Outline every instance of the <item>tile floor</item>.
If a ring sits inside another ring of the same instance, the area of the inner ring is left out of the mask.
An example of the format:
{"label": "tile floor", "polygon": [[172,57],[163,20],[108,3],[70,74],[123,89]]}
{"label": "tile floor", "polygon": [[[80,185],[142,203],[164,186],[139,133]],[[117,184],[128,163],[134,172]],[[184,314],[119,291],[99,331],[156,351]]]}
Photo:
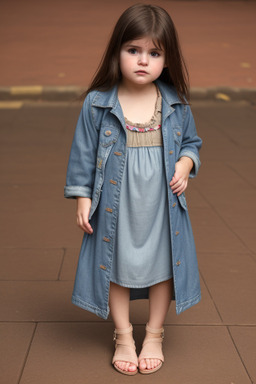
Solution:
{"label": "tile floor", "polygon": [[[70,301],[79,249],[82,234],[75,225],[75,202],[63,199],[63,189],[69,150],[80,105],[72,103],[23,103],[11,109],[0,109],[1,142],[0,147],[0,193],[2,205],[0,221],[1,242],[0,253],[0,357],[1,383],[6,384],[52,384],[123,383],[130,379],[135,383],[158,383],[200,384],[252,384],[256,377],[256,297],[255,182],[256,157],[255,152],[256,124],[256,108],[248,102],[203,102],[193,102],[192,106],[199,133],[205,142],[201,153],[202,165],[198,178],[190,181],[187,195],[190,214],[197,246],[202,290],[202,302],[177,317],[173,304],[166,319],[166,336],[164,347],[166,361],[163,367],[157,374],[146,377],[139,375],[131,379],[117,373],[111,367],[113,325],[110,319],[106,322],[72,305]],[[135,337],[139,347],[142,341],[144,325],[148,309],[146,301],[131,303],[131,318],[135,326]]]}

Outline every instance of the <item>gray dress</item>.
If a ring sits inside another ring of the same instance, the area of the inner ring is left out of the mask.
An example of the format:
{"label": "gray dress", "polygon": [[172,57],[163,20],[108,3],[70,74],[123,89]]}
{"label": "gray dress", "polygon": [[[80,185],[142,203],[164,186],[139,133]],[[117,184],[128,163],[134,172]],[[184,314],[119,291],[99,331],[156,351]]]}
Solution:
{"label": "gray dress", "polygon": [[111,281],[122,286],[132,288],[144,288],[172,278],[171,246],[167,188],[164,165],[161,129],[161,96],[159,91],[154,115],[147,124],[134,124],[126,119],[127,135],[127,161],[123,176],[120,197],[120,207],[117,225],[117,233],[112,268]]}

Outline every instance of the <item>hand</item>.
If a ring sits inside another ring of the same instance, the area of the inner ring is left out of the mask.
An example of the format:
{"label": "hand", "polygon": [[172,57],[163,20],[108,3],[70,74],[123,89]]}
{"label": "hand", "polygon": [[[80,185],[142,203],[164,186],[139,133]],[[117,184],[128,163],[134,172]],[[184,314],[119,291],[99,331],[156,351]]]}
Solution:
{"label": "hand", "polygon": [[188,184],[188,180],[190,172],[192,169],[194,164],[191,158],[185,156],[180,158],[178,162],[176,162],[175,167],[175,172],[173,177],[170,183],[171,188],[173,193],[177,193],[177,196],[181,195],[186,189]]}
{"label": "hand", "polygon": [[89,198],[81,197],[77,197],[77,214],[76,212],[77,218],[77,225],[85,232],[89,234],[93,234],[93,230],[89,222],[89,215],[91,207],[91,199]]}

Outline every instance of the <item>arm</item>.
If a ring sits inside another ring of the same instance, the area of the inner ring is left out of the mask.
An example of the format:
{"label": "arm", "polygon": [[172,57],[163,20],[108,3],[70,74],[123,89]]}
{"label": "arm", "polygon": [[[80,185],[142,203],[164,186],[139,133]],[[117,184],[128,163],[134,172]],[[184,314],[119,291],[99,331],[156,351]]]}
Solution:
{"label": "arm", "polygon": [[92,193],[94,182],[96,163],[98,140],[98,131],[94,123],[91,108],[90,93],[84,101],[78,120],[71,148],[67,172],[66,185],[64,188],[64,196],[67,198],[76,198],[77,196],[82,197],[92,198]]}
{"label": "arm", "polygon": [[177,196],[181,195],[185,190],[187,188],[189,176],[194,164],[191,158],[184,156],[179,159],[179,160],[175,165],[175,172],[173,177],[170,183],[171,188],[173,193],[177,193]]}
{"label": "arm", "polygon": [[175,165],[175,172],[170,184],[173,193],[177,193],[177,196],[181,195],[187,187],[189,177],[192,178],[196,176],[198,172],[200,166],[199,151],[202,145],[202,141],[197,135],[194,119],[190,107],[186,104],[184,113],[183,136],[179,155],[179,159]]}
{"label": "arm", "polygon": [[189,178],[194,178],[197,174],[201,164],[199,157],[199,151],[202,145],[202,141],[200,137],[198,137],[194,120],[190,107],[187,104],[183,107],[185,108],[184,115],[183,130],[182,141],[179,156],[179,160],[183,157],[189,157],[193,162],[193,166],[190,171]]}
{"label": "arm", "polygon": [[91,207],[91,200],[90,198],[82,197],[77,197],[77,225],[85,232],[89,234],[93,234],[93,230],[89,222],[89,215]]}

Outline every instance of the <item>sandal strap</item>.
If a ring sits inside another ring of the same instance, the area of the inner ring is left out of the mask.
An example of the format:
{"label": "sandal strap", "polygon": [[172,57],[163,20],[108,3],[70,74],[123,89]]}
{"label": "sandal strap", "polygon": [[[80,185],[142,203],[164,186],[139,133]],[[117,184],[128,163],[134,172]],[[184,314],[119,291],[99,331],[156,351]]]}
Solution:
{"label": "sandal strap", "polygon": [[[144,359],[157,359],[162,361],[163,362],[164,362],[164,358],[161,347],[157,350],[151,350],[146,347],[146,350],[142,351],[139,356],[139,362]],[[162,343],[161,342],[160,340],[156,341],[152,341],[155,339],[150,339],[143,343],[142,349],[143,348],[147,345],[149,346],[150,343],[158,343],[158,345]]]}
{"label": "sandal strap", "polygon": [[[134,365],[138,366],[138,360],[137,356],[135,352],[135,350],[133,350],[130,354],[128,350],[127,353],[121,353],[116,352],[113,357],[112,362],[113,365],[116,361],[122,361],[134,364]],[[125,347],[129,347],[128,345]],[[133,352],[135,353],[132,353]]]}
{"label": "sandal strap", "polygon": [[161,338],[150,338],[146,339],[143,343],[143,347],[144,346],[149,343],[163,344],[162,343],[163,339]]}
{"label": "sandal strap", "polygon": [[140,353],[139,360],[139,364],[144,358],[144,360],[147,359],[156,359],[161,361],[164,362],[164,357],[162,353],[160,354],[161,353],[157,354],[159,353],[147,352],[149,353],[141,354]]}
{"label": "sandal strap", "polygon": [[154,329],[148,326],[150,325],[146,324],[146,331],[152,334],[159,334],[159,335],[163,340],[164,338],[164,329],[163,327],[159,329]]}
{"label": "sandal strap", "polygon": [[114,332],[113,337],[113,341],[116,341],[117,339],[117,335],[119,335],[128,334],[133,332],[133,330],[132,323],[129,328],[123,329],[115,329]]}

